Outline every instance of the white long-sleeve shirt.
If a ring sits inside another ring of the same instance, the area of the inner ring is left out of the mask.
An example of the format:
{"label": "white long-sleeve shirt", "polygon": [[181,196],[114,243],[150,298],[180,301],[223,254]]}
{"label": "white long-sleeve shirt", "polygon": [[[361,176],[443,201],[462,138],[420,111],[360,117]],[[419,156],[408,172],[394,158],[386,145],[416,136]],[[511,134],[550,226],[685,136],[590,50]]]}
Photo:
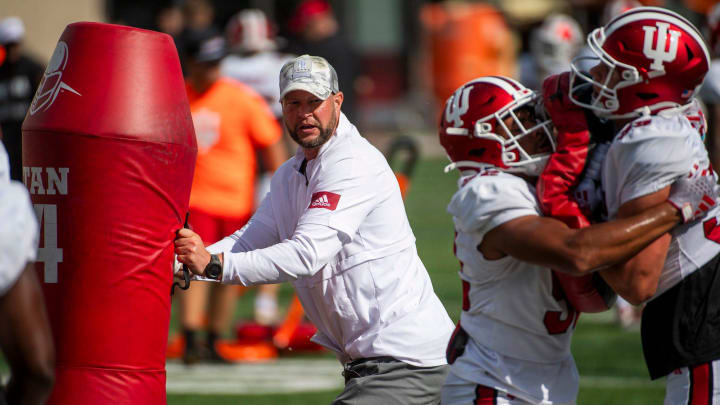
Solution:
{"label": "white long-sleeve shirt", "polygon": [[313,160],[306,161],[302,150],[280,167],[273,176],[270,192],[247,225],[242,229],[208,248],[210,253],[224,253],[222,282],[247,285],[291,281],[309,318],[318,328],[314,341],[335,351],[342,362],[365,357],[391,356],[415,366],[434,366],[445,364],[445,348],[453,328],[452,322],[434,292],[427,272],[417,254],[414,236],[408,222],[396,178],[381,153],[360,136],[355,127],[341,114],[338,129]]}

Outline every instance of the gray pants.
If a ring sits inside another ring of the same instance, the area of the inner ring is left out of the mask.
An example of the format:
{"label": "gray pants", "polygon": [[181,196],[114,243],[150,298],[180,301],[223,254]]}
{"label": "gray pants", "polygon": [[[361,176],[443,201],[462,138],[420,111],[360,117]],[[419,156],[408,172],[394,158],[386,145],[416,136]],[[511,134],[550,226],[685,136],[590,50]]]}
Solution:
{"label": "gray pants", "polygon": [[335,400],[332,405],[371,405],[378,404],[427,405],[440,403],[440,393],[450,366],[444,365],[433,367],[416,367],[388,357],[381,358],[361,359],[346,364],[343,373],[346,380],[344,391]]}

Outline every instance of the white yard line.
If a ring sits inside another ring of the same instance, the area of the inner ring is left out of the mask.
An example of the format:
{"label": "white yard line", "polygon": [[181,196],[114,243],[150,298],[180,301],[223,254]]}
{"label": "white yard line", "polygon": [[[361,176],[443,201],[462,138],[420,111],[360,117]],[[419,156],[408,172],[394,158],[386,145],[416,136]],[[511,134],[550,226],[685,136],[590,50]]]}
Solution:
{"label": "white yard line", "polygon": [[[188,367],[176,362],[167,364],[167,392],[173,394],[228,394],[232,395],[306,392],[336,390],[340,392],[343,385],[343,380],[340,374],[343,369],[335,359],[308,359],[280,359],[276,361],[264,363],[248,363],[228,365],[212,365],[202,364]],[[647,377],[580,376],[580,388],[654,388],[664,386],[664,380],[652,382]]]}
{"label": "white yard line", "polygon": [[338,361],[333,359],[280,359],[276,361],[265,363],[248,363],[228,365],[196,365],[188,367],[178,363],[167,363],[167,392],[175,394],[254,394],[277,393],[308,392],[313,391],[340,390],[343,385],[343,379],[340,375],[342,368]]}

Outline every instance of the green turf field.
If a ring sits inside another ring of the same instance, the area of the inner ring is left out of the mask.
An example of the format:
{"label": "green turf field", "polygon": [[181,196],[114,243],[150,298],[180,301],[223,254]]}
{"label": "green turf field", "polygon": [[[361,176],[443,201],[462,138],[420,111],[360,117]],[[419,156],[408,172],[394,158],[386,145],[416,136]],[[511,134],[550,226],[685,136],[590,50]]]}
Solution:
{"label": "green turf field", "polygon": [[[662,403],[664,392],[664,381],[649,382],[642,357],[638,331],[624,331],[613,323],[613,314],[609,312],[596,315],[582,315],[575,333],[572,349],[581,375],[581,384],[578,403],[582,405],[645,405]],[[445,211],[445,207],[456,187],[456,173],[444,174],[442,170],[447,161],[443,159],[422,160],[417,166],[406,202],[407,212],[416,237],[419,253],[432,278],[434,287],[453,320],[457,320],[460,312],[461,296],[460,284],[457,274],[458,264],[452,253],[452,221]],[[316,404],[329,403],[340,390],[276,395],[180,395],[168,394],[168,404]],[[242,303],[239,312],[246,316],[250,316],[250,308]],[[285,297],[289,297],[292,291],[285,286],[282,290]]]}

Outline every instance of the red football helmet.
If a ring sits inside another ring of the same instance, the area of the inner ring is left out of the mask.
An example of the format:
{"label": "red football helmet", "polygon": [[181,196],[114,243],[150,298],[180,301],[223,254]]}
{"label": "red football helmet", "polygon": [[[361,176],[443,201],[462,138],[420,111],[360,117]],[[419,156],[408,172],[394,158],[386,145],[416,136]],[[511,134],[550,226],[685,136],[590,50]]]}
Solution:
{"label": "red football helmet", "polygon": [[275,40],[275,32],[273,26],[264,13],[264,12],[258,9],[247,9],[239,12],[231,18],[226,27],[226,36],[231,49],[237,52],[257,52],[273,50],[277,49],[277,44]]}
{"label": "red football helmet", "polygon": [[[555,148],[554,139],[549,127],[550,121],[541,121],[535,117],[535,106],[538,96],[531,90],[514,80],[504,77],[488,76],[473,80],[461,86],[447,99],[441,119],[439,133],[440,142],[453,163],[446,167],[446,172],[455,168],[462,170],[475,170],[488,167],[495,167],[511,172],[517,172],[536,176],[542,171],[550,154]],[[521,146],[520,139],[540,131],[548,140],[544,152],[531,154]],[[514,125],[508,126],[505,122],[510,116]],[[528,116],[534,125],[528,126],[522,124],[528,122]],[[518,113],[525,109],[524,120]]]}
{"label": "red football helmet", "polygon": [[566,71],[570,62],[578,53],[583,43],[583,37],[581,29],[576,20],[569,16],[562,14],[553,14],[545,18],[542,25],[536,29],[532,30],[530,34],[530,50],[533,57],[537,62],[538,67],[546,74],[540,77],[542,78],[546,75],[560,73]]}
{"label": "red football helmet", "polygon": [[682,107],[686,105],[702,82],[710,64],[710,57],[700,32],[687,20],[675,13],[666,9],[654,7],[638,7],[619,15],[603,27],[596,29],[588,35],[588,45],[607,70],[604,78],[594,80],[588,73],[580,71],[578,67],[586,57],[575,58],[572,65],[571,89],[581,85],[582,80],[593,83],[595,92],[589,103],[575,98],[571,90],[570,96],[575,104],[594,110],[600,116],[614,119],[631,118],[645,114],[652,114],[665,109]]}

